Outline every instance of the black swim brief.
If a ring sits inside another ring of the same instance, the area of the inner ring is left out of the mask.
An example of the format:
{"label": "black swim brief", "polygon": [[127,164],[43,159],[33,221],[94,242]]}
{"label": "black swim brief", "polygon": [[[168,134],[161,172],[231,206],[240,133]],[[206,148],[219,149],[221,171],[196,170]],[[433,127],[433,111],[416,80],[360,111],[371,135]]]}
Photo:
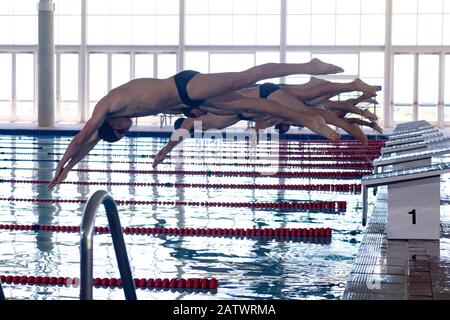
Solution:
{"label": "black swim brief", "polygon": [[272,83],[265,83],[259,86],[259,97],[264,99],[274,92],[280,89],[280,86]]}
{"label": "black swim brief", "polygon": [[185,70],[175,75],[174,78],[178,93],[181,99],[184,104],[190,107],[197,107],[201,105],[204,101],[205,100],[193,100],[188,96],[187,89],[187,85],[190,80],[197,74],[200,72],[189,70]]}

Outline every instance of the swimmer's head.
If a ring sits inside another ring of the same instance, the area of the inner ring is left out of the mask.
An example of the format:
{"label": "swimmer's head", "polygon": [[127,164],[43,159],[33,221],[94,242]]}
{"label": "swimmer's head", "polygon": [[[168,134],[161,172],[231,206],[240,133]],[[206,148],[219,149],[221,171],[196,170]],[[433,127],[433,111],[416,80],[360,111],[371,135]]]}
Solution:
{"label": "swimmer's head", "polygon": [[280,123],[275,126],[275,129],[279,131],[279,134],[283,134],[289,131],[290,125],[288,124]]}
{"label": "swimmer's head", "polygon": [[105,141],[110,142],[115,142],[123,138],[129,130],[132,125],[132,120],[127,117],[111,117],[106,119],[102,125],[98,130],[98,134],[99,138]]}

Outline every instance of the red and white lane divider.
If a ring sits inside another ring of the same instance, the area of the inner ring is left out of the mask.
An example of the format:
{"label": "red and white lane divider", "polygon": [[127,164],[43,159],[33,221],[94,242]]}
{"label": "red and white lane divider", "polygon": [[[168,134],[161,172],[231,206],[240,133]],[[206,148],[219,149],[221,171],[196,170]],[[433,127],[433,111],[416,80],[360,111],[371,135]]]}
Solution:
{"label": "red and white lane divider", "polygon": [[[172,206],[176,205],[183,206],[194,206],[217,207],[245,207],[267,209],[275,209],[301,211],[326,212],[345,212],[347,206],[346,201],[325,201],[303,202],[284,202],[270,203],[262,202],[258,203],[244,202],[195,202],[173,201],[147,201],[125,200],[114,200],[119,205],[168,205]],[[75,199],[44,199],[22,198],[17,198],[11,197],[9,198],[0,198],[0,201],[19,202],[30,202],[39,203],[43,202],[50,203],[74,203],[85,204],[87,200]]]}
{"label": "red and white lane divider", "polygon": [[[148,235],[192,236],[207,237],[225,237],[248,238],[252,239],[257,238],[274,239],[290,241],[288,239],[301,238],[307,242],[315,238],[331,238],[332,234],[331,228],[246,228],[180,228],[166,228],[126,227],[122,229],[125,234]],[[80,226],[62,226],[40,225],[22,225],[0,224],[0,230],[27,231],[42,231],[59,232],[76,233],[80,232]],[[109,233],[109,227],[95,227],[95,232],[101,234],[105,234]]]}
{"label": "red and white lane divider", "polygon": [[[204,184],[182,183],[155,183],[133,182],[109,182],[87,181],[65,181],[61,184],[84,185],[95,185],[118,186],[151,187],[183,188],[195,188],[218,189],[239,189],[286,190],[296,190],[319,191],[340,192],[361,193],[361,184],[291,184],[287,185],[271,184]],[[48,180],[27,180],[5,179],[0,179],[0,183],[41,184],[47,184],[51,182]]]}
{"label": "red and white lane divider", "polygon": [[178,175],[195,175],[218,176],[228,176],[251,177],[274,177],[297,178],[306,178],[329,179],[360,179],[364,175],[369,175],[373,173],[370,171],[358,171],[336,172],[333,171],[329,172],[274,172],[241,171],[231,171],[193,170],[125,170],[103,169],[72,169],[72,171],[83,172],[117,173],[138,174],[155,174]]}
{"label": "red and white lane divider", "polygon": [[[216,290],[218,287],[218,281],[215,277],[210,279],[204,278],[190,278],[186,279],[182,278],[178,279],[158,278],[134,278],[134,281],[136,288],[149,289],[179,289],[184,290],[188,289],[199,290]],[[78,277],[59,277],[15,275],[0,275],[0,278],[3,284],[26,285],[37,285],[67,287],[78,287],[80,281]],[[121,279],[113,278],[94,278],[92,282],[93,286],[100,288],[122,288]]]}

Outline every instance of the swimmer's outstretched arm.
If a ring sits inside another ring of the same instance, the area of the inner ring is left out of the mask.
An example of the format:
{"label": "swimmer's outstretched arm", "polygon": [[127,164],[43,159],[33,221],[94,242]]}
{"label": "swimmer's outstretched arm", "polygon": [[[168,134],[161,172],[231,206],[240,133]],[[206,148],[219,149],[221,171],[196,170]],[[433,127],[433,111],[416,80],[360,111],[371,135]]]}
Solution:
{"label": "swimmer's outstretched arm", "polygon": [[108,113],[109,107],[108,99],[104,98],[98,102],[94,110],[91,118],[77,135],[73,138],[60,161],[58,163],[54,177],[52,181],[48,186],[50,188],[54,187],[56,184],[60,183],[64,180],[71,168],[83,158],[91,150],[95,147],[99,140],[97,130],[104,122]]}
{"label": "swimmer's outstretched arm", "polygon": [[59,162],[56,171],[55,175],[52,181],[49,183],[48,188],[51,188],[65,180],[65,179],[72,168],[88,154],[96,145],[100,140],[96,136],[93,140],[82,146],[78,149],[77,153],[68,160],[63,162],[63,159]]}

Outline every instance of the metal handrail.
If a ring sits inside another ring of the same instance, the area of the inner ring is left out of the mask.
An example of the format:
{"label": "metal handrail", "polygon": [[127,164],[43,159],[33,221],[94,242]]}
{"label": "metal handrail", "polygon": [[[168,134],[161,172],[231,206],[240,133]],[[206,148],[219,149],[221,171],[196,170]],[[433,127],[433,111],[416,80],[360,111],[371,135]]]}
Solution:
{"label": "metal handrail", "polygon": [[116,204],[113,198],[105,190],[100,190],[92,194],[86,204],[83,214],[80,230],[80,234],[81,238],[80,247],[81,258],[80,263],[80,300],[92,300],[93,274],[93,236],[95,232],[95,219],[97,210],[101,203],[104,205],[107,217],[121,277],[121,282],[124,290],[125,296],[127,300],[137,300],[135,287],[128,258],[119,217]]}

